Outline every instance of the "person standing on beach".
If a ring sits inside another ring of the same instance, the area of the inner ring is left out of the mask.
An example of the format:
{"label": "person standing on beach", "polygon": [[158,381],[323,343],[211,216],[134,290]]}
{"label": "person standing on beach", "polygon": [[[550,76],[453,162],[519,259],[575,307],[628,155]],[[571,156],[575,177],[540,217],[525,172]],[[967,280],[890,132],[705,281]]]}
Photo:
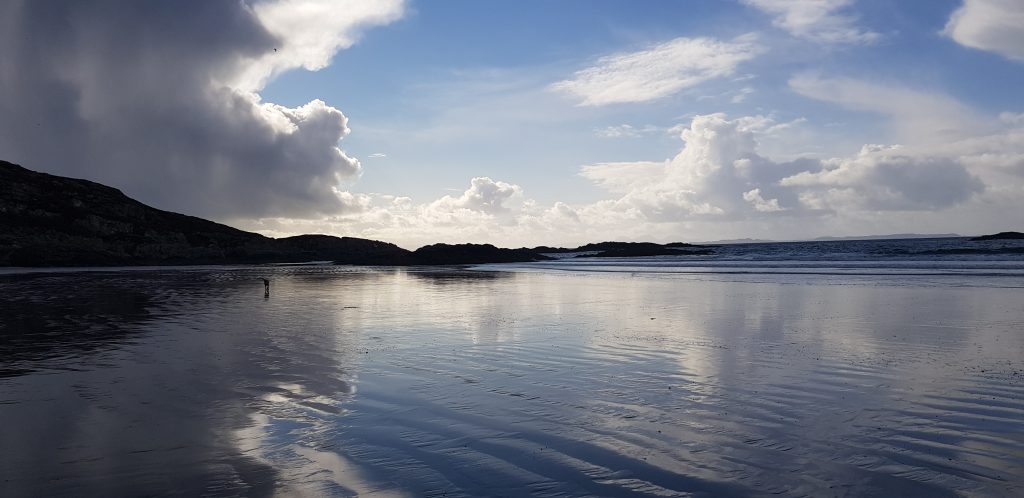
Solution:
{"label": "person standing on beach", "polygon": [[265,288],[265,297],[269,297],[270,282],[267,278],[262,278]]}

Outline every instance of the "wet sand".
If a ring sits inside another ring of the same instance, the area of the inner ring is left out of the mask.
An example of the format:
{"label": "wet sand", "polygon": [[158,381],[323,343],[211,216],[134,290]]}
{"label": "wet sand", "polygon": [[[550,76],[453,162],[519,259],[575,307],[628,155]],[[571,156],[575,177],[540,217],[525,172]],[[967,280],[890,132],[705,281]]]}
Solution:
{"label": "wet sand", "polygon": [[[669,274],[370,270],[324,267],[283,267],[0,274],[0,496],[248,495],[491,496],[1024,496],[1024,294],[1019,277]],[[270,296],[264,299],[263,276],[272,279]]]}

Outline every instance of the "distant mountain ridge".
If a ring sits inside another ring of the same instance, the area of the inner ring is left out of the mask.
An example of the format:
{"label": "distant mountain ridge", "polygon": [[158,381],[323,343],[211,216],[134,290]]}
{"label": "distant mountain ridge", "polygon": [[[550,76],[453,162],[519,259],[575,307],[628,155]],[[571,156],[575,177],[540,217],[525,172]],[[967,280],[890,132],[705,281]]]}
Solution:
{"label": "distant mountain ridge", "polygon": [[813,239],[810,241],[845,241],[868,240],[893,240],[904,239],[933,238],[959,238],[964,236],[955,233],[933,234],[901,233],[903,234],[872,235],[856,236],[826,236]]}
{"label": "distant mountain ridge", "polygon": [[714,245],[721,244],[746,244],[769,243],[779,242],[778,241],[766,239],[742,238],[740,239],[724,239],[700,242],[700,244]]}
{"label": "distant mountain ridge", "polygon": [[752,238],[726,239],[700,242],[700,244],[710,245],[725,244],[757,244],[772,243],[795,242],[828,242],[832,241],[885,240],[916,239],[947,238],[961,238],[965,236],[954,233],[930,234],[907,233],[899,234],[868,235],[840,236],[825,236],[809,239],[756,239]]}

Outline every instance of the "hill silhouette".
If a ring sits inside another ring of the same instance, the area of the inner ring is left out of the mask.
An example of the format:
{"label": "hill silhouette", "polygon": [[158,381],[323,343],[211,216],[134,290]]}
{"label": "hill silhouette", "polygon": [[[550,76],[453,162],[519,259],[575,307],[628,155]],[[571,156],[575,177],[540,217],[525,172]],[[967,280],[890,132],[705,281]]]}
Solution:
{"label": "hill silhouette", "polygon": [[390,243],[359,238],[322,235],[305,235],[274,239],[196,217],[156,209],[130,198],[117,189],[94,182],[36,172],[5,161],[0,161],[0,266],[79,266],[266,263],[290,263],[314,261],[331,261],[343,264],[386,265],[443,264],[531,261],[547,258],[531,251],[504,249],[481,245],[431,246],[412,252]]}

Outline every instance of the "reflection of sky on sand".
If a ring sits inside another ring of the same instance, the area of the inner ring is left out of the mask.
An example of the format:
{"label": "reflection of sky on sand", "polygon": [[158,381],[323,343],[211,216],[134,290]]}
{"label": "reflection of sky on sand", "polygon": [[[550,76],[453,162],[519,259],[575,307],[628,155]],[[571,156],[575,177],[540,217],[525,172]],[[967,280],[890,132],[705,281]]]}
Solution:
{"label": "reflection of sky on sand", "polygon": [[[635,302],[649,304],[651,316],[646,321],[642,310],[620,315],[615,325],[619,334],[595,336],[593,356],[605,363],[625,354],[642,359],[642,367],[624,378],[620,393],[650,393],[644,384],[655,378],[671,384],[670,365],[661,370],[657,363],[672,360],[684,380],[672,388],[676,401],[653,403],[625,394],[603,423],[619,436],[635,425],[621,419],[642,417],[676,448],[703,449],[702,440],[718,450],[700,460],[702,465],[716,467],[716,474],[738,472],[770,482],[773,472],[802,472],[826,480],[842,471],[876,470],[880,468],[958,489],[971,489],[971,473],[1003,481],[1015,467],[994,457],[1014,454],[1004,434],[995,437],[970,435],[966,423],[942,428],[942,419],[962,417],[943,403],[927,403],[925,397],[963,385],[972,368],[1019,367],[1020,337],[1012,328],[991,318],[1013,313],[1017,296],[1009,297],[998,291],[895,287],[747,284],[741,287],[728,283],[657,280],[637,285],[646,291]],[[929,468],[928,459],[945,454],[967,469],[947,473],[940,466]],[[962,407],[969,417],[987,412],[984,399],[968,399]],[[844,459],[849,468],[807,463],[816,455]],[[868,480],[883,477],[866,473],[858,478],[886,490],[899,483]],[[963,332],[982,328],[986,332],[972,335],[970,351]],[[742,460],[721,450],[744,447]],[[938,489],[907,487],[903,491],[938,493]],[[673,457],[665,462],[678,469],[681,458]],[[636,406],[659,407],[633,414]]]}
{"label": "reflection of sky on sand", "polygon": [[[28,488],[52,495],[135,494],[154,489],[173,489],[196,494],[421,496],[426,494],[571,496],[594,495],[682,496],[704,492],[714,496],[801,495],[1012,495],[1021,490],[1024,348],[1020,289],[944,286],[903,280],[893,285],[838,284],[830,279],[755,283],[645,275],[503,273],[315,267],[129,272],[20,280],[4,277],[0,285],[35,298],[35,310],[65,310],[46,341],[29,348],[9,344],[17,364],[2,364],[9,377],[0,379],[0,442],[18,451],[0,451],[0,495],[23,495]],[[78,309],[58,306],[61,288],[77,280],[143,297],[127,310],[100,299]],[[70,347],[59,339],[83,326],[110,327],[91,348]],[[272,273],[271,297],[264,300],[259,276]]]}
{"label": "reflection of sky on sand", "polygon": [[[929,481],[970,490],[972,480],[929,469],[920,455],[894,459],[871,452],[905,454],[914,446],[886,447],[880,440],[907,434],[889,404],[905,403],[909,408],[919,403],[915,390],[942,385],[964,375],[963,366],[1017,359],[1005,353],[994,356],[966,354],[956,336],[936,341],[926,333],[937,323],[971,322],[989,330],[978,339],[990,342],[1000,327],[976,320],[1012,310],[1013,300],[964,291],[988,305],[964,303],[964,293],[955,289],[849,288],[814,285],[743,285],[597,277],[529,276],[519,276],[492,290],[503,295],[500,308],[466,295],[456,304],[438,304],[436,321],[464,314],[468,306],[489,321],[513,316],[519,339],[501,355],[501,349],[462,351],[467,356],[491,356],[477,364],[484,369],[505,361],[512,387],[488,378],[473,381],[496,387],[491,394],[520,397],[525,405],[550,403],[555,406],[490,408],[495,401],[465,389],[440,401],[513,422],[518,414],[531,425],[552,430],[649,464],[709,480],[768,480],[775,472],[805,470],[827,483],[847,478],[866,483],[861,489],[884,489],[941,494]],[[423,377],[465,377],[464,372],[432,365],[416,371]],[[925,479],[904,481],[877,471],[886,468],[921,474]],[[846,445],[842,463],[810,464]],[[651,486],[617,475],[602,480],[624,486]],[[1006,453],[1006,445],[986,447],[977,458]],[[872,434],[866,426],[883,419],[890,427]],[[809,484],[782,490],[819,489]],[[1002,462],[991,468],[1006,470],[1012,468]],[[529,446],[530,438],[520,435],[520,443]],[[878,445],[870,452],[857,445]],[[917,308],[915,316],[904,308],[909,305]],[[1014,341],[1003,327],[1002,338]],[[403,384],[427,383],[420,378]],[[438,390],[438,384],[420,388]]]}
{"label": "reflection of sky on sand", "polygon": [[83,356],[65,356],[57,344],[50,345],[55,351],[36,366],[42,373],[7,379],[0,384],[2,411],[0,466],[4,477],[0,496],[120,496],[143,495],[160,488],[176,489],[185,494],[247,490],[252,495],[263,495],[272,490],[277,471],[231,450],[222,430],[246,418],[246,407],[231,390],[231,379],[222,369],[205,361],[214,357],[230,362],[234,352],[227,341],[207,341],[203,348],[167,348],[168,344],[191,345],[178,339],[203,340],[193,329],[165,323],[157,331],[144,324],[121,349],[94,349]]}

